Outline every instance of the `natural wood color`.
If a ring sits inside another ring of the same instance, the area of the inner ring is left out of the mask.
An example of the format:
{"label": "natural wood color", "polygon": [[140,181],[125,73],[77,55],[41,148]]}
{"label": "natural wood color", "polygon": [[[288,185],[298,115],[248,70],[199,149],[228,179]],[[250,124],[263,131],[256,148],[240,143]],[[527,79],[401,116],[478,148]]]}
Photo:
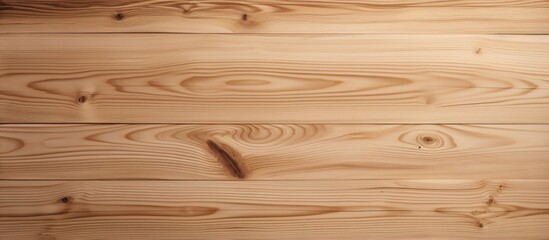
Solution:
{"label": "natural wood color", "polygon": [[549,4],[545,1],[506,0],[424,1],[396,0],[392,1],[370,0],[366,1],[358,0],[347,1],[339,0],[320,1],[300,0],[226,0],[222,1],[200,0],[187,1],[183,0],[150,0],[128,1],[96,0],[92,1],[72,0],[4,0],[0,6],[0,33],[19,33],[54,32],[61,33],[86,32],[90,33],[103,32],[158,32],[181,33],[481,33],[518,34],[549,34]]}
{"label": "natural wood color", "polygon": [[200,180],[227,179],[284,179],[453,179],[522,178],[526,179],[549,178],[549,125],[317,125],[311,124],[293,125],[111,125],[0,125],[0,179],[196,179]]}
{"label": "natural wood color", "polygon": [[549,36],[496,36],[368,35],[265,36],[257,35],[77,35],[41,35],[12,34],[0,36],[0,122],[43,123],[57,122],[206,123],[351,123],[549,123]]}
{"label": "natural wood color", "polygon": [[0,239],[95,239],[100,238],[123,239],[227,239],[301,239],[313,237],[317,239],[414,238],[474,239],[541,239],[549,229],[549,209],[546,201],[549,197],[549,180],[503,180],[481,181],[464,180],[390,181],[356,181],[272,181],[233,182],[173,181],[94,181],[90,182],[0,181]]}
{"label": "natural wood color", "polygon": [[0,0],[0,240],[148,240],[270,239],[299,240],[370,239],[541,240],[549,237],[549,0]]}

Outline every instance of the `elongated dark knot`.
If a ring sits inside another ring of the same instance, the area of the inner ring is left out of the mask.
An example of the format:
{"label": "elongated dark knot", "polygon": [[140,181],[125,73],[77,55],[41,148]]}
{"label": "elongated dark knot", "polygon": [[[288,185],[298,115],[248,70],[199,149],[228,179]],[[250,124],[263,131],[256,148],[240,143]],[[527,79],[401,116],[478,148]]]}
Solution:
{"label": "elongated dark knot", "polygon": [[231,149],[226,146],[222,147],[213,141],[211,140],[207,140],[207,144],[210,149],[213,153],[216,158],[226,170],[228,170],[231,175],[237,178],[242,179],[246,178],[246,168],[237,160],[239,157],[236,151]]}

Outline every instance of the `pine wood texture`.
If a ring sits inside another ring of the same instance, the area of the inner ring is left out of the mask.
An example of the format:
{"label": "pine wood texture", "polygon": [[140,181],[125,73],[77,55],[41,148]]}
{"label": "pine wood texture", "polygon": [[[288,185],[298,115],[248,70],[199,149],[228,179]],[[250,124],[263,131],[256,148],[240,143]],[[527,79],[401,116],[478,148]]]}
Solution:
{"label": "pine wood texture", "polygon": [[5,179],[121,179],[227,180],[377,179],[525,179],[548,178],[549,130],[546,125],[312,125],[279,124],[263,125],[124,125],[117,124],[84,125],[6,125],[0,126],[0,139],[3,143],[0,148],[0,178]]}
{"label": "pine wood texture", "polygon": [[18,34],[0,36],[0,73],[2,77],[0,95],[0,123],[102,123],[390,123],[549,123],[549,38],[545,35],[520,36],[432,35],[326,35],[311,36],[213,35],[204,34],[182,35],[142,34],[62,35],[39,35]]}
{"label": "pine wood texture", "polygon": [[0,240],[219,240],[446,239],[546,239],[549,235],[549,0],[89,0],[0,0]]}
{"label": "pine wood texture", "polygon": [[233,182],[221,181],[212,182],[146,181],[76,181],[68,182],[0,181],[0,234],[7,239],[85,239],[96,238],[143,239],[308,239],[312,236],[319,239],[363,239],[367,237],[390,239],[399,238],[490,239],[542,239],[549,230],[549,210],[546,202],[549,197],[549,182],[545,180],[508,180],[474,181],[461,180],[393,181],[378,180],[356,181],[266,181]]}
{"label": "pine wood texture", "polygon": [[0,5],[0,33],[63,33],[86,32],[100,33],[123,32],[216,33],[412,33],[452,33],[545,34],[549,33],[549,2],[541,0],[499,0],[427,1],[393,0],[389,1],[375,0],[354,0],[350,1],[338,0],[319,1],[303,0],[230,0],[222,1],[200,0],[152,0],[124,1],[98,0],[94,1],[70,0],[3,0]]}

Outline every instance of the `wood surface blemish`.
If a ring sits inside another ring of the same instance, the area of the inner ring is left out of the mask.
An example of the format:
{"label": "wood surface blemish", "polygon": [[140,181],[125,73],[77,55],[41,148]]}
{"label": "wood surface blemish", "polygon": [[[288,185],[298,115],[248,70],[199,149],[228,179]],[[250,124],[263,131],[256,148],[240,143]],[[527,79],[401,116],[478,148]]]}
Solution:
{"label": "wood surface blemish", "polygon": [[421,145],[430,148],[438,148],[443,146],[444,144],[444,140],[440,136],[432,134],[421,134],[419,135],[418,136],[418,140]]}
{"label": "wood surface blemish", "polygon": [[65,204],[69,203],[71,201],[71,197],[67,196],[63,196],[65,197],[62,197],[60,201]]}
{"label": "wood surface blemish", "polygon": [[84,95],[79,95],[77,99],[77,101],[80,105],[81,104],[87,103],[86,102],[88,99],[88,97]]}
{"label": "wood surface blemish", "polygon": [[233,176],[240,179],[243,179],[247,177],[246,169],[245,169],[244,165],[239,162],[241,158],[238,153],[234,150],[225,145],[221,146],[215,142],[211,140],[207,140],[207,144],[209,148],[213,154],[222,166]]}
{"label": "wood surface blemish", "polygon": [[490,195],[488,201],[487,200],[487,205],[490,206],[494,204],[495,203],[494,196]]}
{"label": "wood surface blemish", "polygon": [[123,13],[119,12],[115,14],[114,13],[113,18],[118,21],[122,21],[125,17],[125,15]]}

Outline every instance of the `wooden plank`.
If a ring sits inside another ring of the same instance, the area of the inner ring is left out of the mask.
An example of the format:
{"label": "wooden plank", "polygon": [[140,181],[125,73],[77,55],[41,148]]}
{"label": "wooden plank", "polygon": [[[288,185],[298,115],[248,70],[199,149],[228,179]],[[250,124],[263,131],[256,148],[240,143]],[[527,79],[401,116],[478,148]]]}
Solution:
{"label": "wooden plank", "polygon": [[0,181],[0,238],[5,239],[95,239],[99,238],[134,239],[217,239],[228,237],[232,239],[317,239],[412,238],[479,239],[539,239],[545,237],[549,224],[549,182],[545,180],[501,180],[479,181],[467,180],[353,181],[254,181],[248,182],[212,181],[82,181],[60,182],[38,181]]}
{"label": "wooden plank", "polygon": [[107,32],[158,32],[181,33],[471,33],[528,34],[549,34],[549,5],[547,1],[505,0],[496,1],[482,0],[448,1],[421,1],[401,0],[387,1],[373,0],[363,1],[355,0],[349,1],[337,0],[323,1],[297,0],[248,0],[210,1],[212,0],[124,1],[96,0],[92,1],[72,0],[68,1],[50,0],[3,0],[0,6],[0,33],[43,33],[48,32],[65,33],[84,32],[88,33]]}
{"label": "wooden plank", "polygon": [[131,179],[230,180],[277,179],[281,180],[300,179],[429,179],[436,178],[449,179],[522,178],[526,179],[549,178],[549,125],[313,125],[128,125],[109,124],[93,125],[15,125],[0,125],[0,179]]}
{"label": "wooden plank", "polygon": [[77,35],[11,35],[0,35],[0,122],[43,123],[55,122],[202,123],[284,123],[288,122],[319,123],[549,123],[549,36],[498,36],[365,35],[279,36],[245,35]]}
{"label": "wooden plank", "polygon": [[378,239],[449,239],[453,240],[474,239],[496,239],[513,240],[517,239],[532,240],[545,239],[549,217],[536,211],[531,215],[525,214],[521,216],[503,220],[489,227],[482,227],[466,214],[444,215],[438,213],[411,211],[390,211],[386,212],[341,212],[321,215],[323,217],[292,217],[295,213],[286,213],[290,217],[281,217],[277,214],[264,214],[264,218],[253,213],[237,212],[214,219],[174,217],[168,216],[145,216],[111,217],[99,216],[77,217],[65,220],[33,220],[15,221],[9,220],[0,222],[0,236],[4,236],[8,239],[26,240],[43,239],[69,240],[76,239],[113,239],[130,240],[153,239],[163,240],[230,239],[247,239],[251,240],[280,239],[298,240],[305,239],[318,239],[322,240],[345,239],[361,240],[365,238]]}

